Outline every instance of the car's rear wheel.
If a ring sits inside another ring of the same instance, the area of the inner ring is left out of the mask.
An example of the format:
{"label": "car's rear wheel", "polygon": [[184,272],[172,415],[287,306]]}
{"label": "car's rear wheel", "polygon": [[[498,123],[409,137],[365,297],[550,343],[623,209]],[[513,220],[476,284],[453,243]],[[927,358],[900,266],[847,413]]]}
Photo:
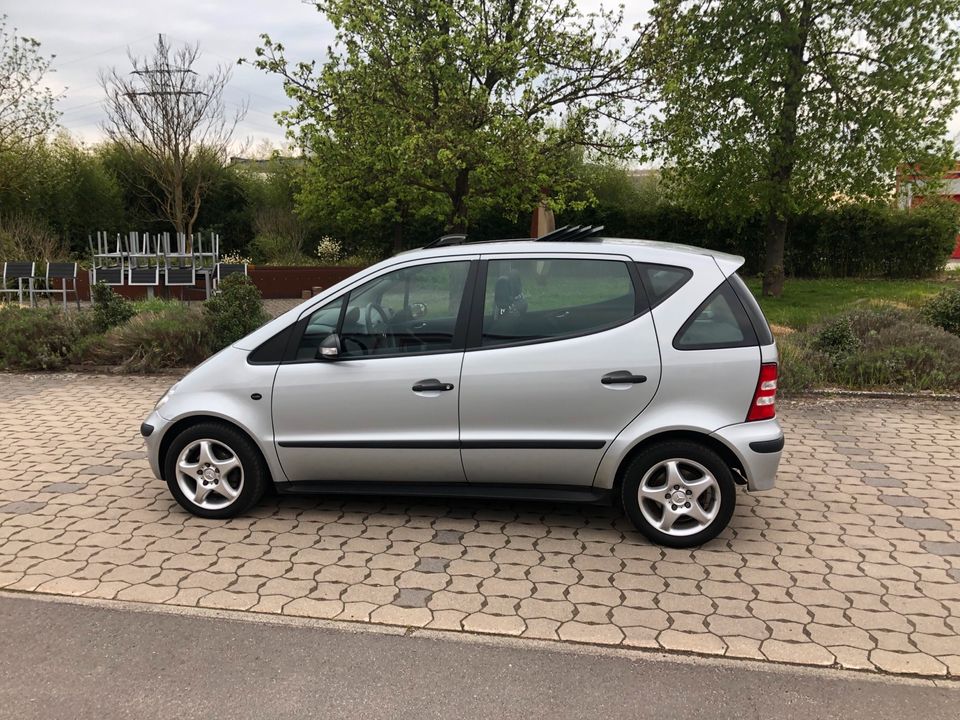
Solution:
{"label": "car's rear wheel", "polygon": [[685,548],[700,545],[715,537],[727,526],[735,508],[736,491],[731,469],[711,448],[688,441],[669,441],[650,446],[633,458],[625,470],[621,487],[621,499],[625,511],[637,529],[652,541],[668,547]]}
{"label": "car's rear wheel", "polygon": [[228,425],[209,421],[189,427],[174,438],[166,453],[164,475],[171,493],[181,506],[196,516],[211,518],[229,518],[245,512],[260,499],[268,484],[268,474],[262,459],[253,443],[242,433]]}

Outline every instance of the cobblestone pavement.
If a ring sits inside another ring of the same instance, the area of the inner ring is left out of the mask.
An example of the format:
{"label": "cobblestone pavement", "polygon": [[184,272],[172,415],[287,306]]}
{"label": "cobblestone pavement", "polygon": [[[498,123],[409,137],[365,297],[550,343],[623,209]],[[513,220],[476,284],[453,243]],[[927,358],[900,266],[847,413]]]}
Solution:
{"label": "cobblestone pavement", "polygon": [[691,552],[651,547],[615,510],[522,503],[287,498],[269,497],[249,516],[227,522],[199,520],[182,511],[148,469],[136,428],[172,379],[65,375],[0,375],[0,588],[480,632],[938,676],[960,676],[960,495],[957,491],[960,403],[836,399],[781,403],[788,441],[776,491],[741,495],[731,526],[714,542]]}

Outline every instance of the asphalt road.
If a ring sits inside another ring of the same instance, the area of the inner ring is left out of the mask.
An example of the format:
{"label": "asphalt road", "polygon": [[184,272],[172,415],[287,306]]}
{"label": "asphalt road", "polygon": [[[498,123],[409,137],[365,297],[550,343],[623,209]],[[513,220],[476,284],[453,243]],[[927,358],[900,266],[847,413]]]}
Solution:
{"label": "asphalt road", "polygon": [[214,617],[120,609],[0,594],[0,718],[30,719],[187,718],[329,718],[552,718],[763,718],[817,720],[824,718],[957,718],[960,689],[831,671],[776,668],[706,659],[674,658],[589,649],[576,651],[520,642],[478,641],[467,636],[423,637]]}

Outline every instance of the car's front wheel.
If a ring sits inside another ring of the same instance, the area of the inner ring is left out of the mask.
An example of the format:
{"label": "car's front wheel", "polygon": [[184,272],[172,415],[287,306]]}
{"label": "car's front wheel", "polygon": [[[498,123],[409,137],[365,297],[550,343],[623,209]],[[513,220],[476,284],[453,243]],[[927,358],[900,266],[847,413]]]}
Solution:
{"label": "car's front wheel", "polygon": [[257,449],[245,435],[229,425],[213,422],[205,422],[188,428],[175,437],[167,450],[164,475],[171,493],[180,505],[197,516],[208,518],[226,518],[233,517],[249,509],[260,499],[268,483],[268,475]]}
{"label": "car's front wheel", "polygon": [[621,486],[621,496],[623,508],[637,529],[652,541],[668,547],[685,548],[700,545],[715,537],[727,526],[735,508],[736,490],[731,470],[721,458],[710,448],[688,441],[669,441],[650,446],[634,457],[626,468]]}

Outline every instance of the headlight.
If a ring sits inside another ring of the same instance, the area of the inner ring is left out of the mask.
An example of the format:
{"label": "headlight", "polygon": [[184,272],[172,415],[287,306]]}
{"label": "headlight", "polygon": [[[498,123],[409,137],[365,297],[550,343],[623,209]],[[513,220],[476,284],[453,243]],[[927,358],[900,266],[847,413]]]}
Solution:
{"label": "headlight", "polygon": [[176,383],[168,389],[168,390],[158,401],[155,406],[155,410],[159,410],[169,399],[171,395],[175,393],[179,383]]}

